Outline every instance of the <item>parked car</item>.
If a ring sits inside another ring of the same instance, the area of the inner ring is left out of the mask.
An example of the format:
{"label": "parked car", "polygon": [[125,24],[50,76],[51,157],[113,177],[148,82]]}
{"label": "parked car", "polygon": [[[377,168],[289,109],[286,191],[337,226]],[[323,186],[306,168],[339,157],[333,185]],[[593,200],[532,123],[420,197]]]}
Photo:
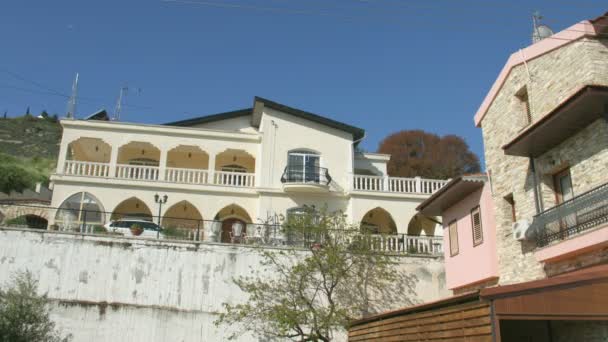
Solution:
{"label": "parked car", "polygon": [[[151,237],[156,238],[157,236],[163,238],[162,227],[155,223],[147,220],[141,219],[127,218],[123,218],[118,220],[109,222],[104,226],[109,232],[120,233],[125,236],[130,236]],[[141,228],[141,233],[137,235],[137,229],[133,230],[137,227]]]}

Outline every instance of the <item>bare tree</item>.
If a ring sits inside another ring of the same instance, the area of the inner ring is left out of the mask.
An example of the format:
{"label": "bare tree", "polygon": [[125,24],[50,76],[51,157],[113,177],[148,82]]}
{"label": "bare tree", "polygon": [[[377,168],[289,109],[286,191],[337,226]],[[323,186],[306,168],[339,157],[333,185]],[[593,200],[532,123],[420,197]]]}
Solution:
{"label": "bare tree", "polygon": [[417,281],[415,276],[400,272],[390,255],[378,253],[373,250],[373,237],[360,232],[358,228],[347,224],[344,214],[318,214],[310,213],[286,220],[282,226],[289,240],[304,248],[288,250],[260,250],[262,257],[261,267],[252,269],[252,275],[235,279],[236,285],[249,296],[247,301],[236,305],[224,304],[225,310],[214,323],[219,326],[223,324],[234,328],[230,337],[232,340],[247,331],[267,339],[277,338],[301,341],[330,341],[336,331],[345,331],[350,321],[376,312],[384,308],[387,301],[399,300],[401,305],[413,304],[414,287]]}

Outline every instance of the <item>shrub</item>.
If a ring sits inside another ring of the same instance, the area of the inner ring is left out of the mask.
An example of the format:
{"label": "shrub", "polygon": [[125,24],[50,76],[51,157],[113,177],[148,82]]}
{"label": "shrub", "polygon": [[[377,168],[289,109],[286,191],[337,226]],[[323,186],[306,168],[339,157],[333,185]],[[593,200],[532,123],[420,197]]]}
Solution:
{"label": "shrub", "polygon": [[66,342],[70,340],[71,336],[62,337],[55,327],[55,323],[50,320],[46,296],[40,296],[37,294],[38,282],[30,272],[17,272],[11,277],[11,281],[4,288],[0,288],[0,341],[23,342]]}
{"label": "shrub", "polygon": [[163,230],[162,232],[165,237],[171,239],[187,239],[187,234],[186,232],[175,227],[171,226]]}

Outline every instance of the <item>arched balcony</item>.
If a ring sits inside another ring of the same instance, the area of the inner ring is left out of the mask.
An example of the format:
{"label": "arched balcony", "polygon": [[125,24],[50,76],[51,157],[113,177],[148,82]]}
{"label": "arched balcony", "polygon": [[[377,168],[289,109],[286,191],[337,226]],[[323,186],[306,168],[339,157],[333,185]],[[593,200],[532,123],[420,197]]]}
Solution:
{"label": "arched balcony", "polygon": [[111,146],[100,138],[81,137],[69,143],[67,149],[64,170],[64,174],[79,176],[108,177],[109,173],[111,153]]}
{"label": "arched balcony", "polygon": [[57,173],[70,176],[80,176],[110,178],[148,182],[153,181],[202,185],[207,184],[234,187],[255,187],[256,157],[245,150],[229,148],[217,154],[205,152],[204,147],[196,145],[181,144],[166,148],[162,143],[153,144],[143,139],[139,140],[128,141],[119,146],[111,145],[100,138],[86,137],[81,137],[62,147],[63,154],[60,159],[60,166]]}
{"label": "arched balcony", "polygon": [[157,147],[147,142],[134,141],[119,147],[118,152],[116,170],[116,178],[142,180],[159,180],[159,167],[161,152]]}
{"label": "arched balcony", "polygon": [[228,149],[216,155],[215,160],[214,184],[219,185],[242,187],[253,187],[255,184],[255,157],[243,150],[232,149]]}
{"label": "arched balcony", "polygon": [[203,184],[208,183],[208,177],[209,155],[199,147],[187,145],[181,145],[172,149],[167,152],[167,161],[165,173],[165,180],[170,182],[194,184]]}

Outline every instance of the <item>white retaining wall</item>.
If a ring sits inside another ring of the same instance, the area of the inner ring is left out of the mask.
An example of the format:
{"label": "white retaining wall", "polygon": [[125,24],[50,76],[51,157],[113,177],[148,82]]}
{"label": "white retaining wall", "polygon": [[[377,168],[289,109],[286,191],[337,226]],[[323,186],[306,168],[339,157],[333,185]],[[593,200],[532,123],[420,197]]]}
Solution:
{"label": "white retaining wall", "polygon": [[[13,271],[29,269],[40,281],[39,290],[51,299],[52,317],[63,331],[73,333],[74,341],[142,342],[157,341],[226,341],[226,327],[214,327],[213,322],[223,303],[237,303],[244,300],[244,294],[231,282],[234,277],[249,274],[250,268],[259,265],[260,258],[255,247],[202,243],[171,243],[162,241],[98,236],[84,236],[76,234],[22,229],[0,228],[0,283],[5,283]],[[447,296],[442,259],[410,256],[396,258],[403,269],[417,277],[416,291],[419,303]],[[241,341],[257,341],[250,335],[243,335]],[[395,302],[393,308],[401,305]]]}

